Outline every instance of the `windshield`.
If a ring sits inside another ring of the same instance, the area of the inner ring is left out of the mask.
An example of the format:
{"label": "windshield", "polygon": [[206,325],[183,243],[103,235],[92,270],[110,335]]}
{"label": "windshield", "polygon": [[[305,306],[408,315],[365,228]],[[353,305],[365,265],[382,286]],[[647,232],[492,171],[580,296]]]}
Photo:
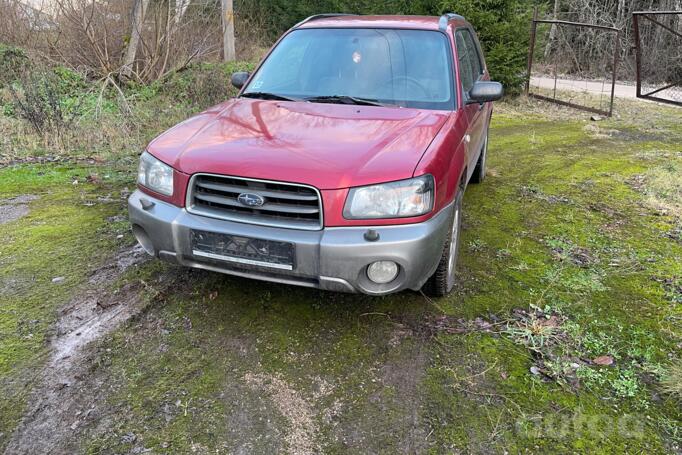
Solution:
{"label": "windshield", "polygon": [[389,29],[359,29],[330,28],[326,29],[301,29],[291,32],[279,43],[254,76],[242,94],[267,93],[289,98],[310,100],[332,102],[371,100],[383,104],[417,108],[450,110],[454,109],[454,103],[451,62],[448,42],[445,35],[437,31]]}

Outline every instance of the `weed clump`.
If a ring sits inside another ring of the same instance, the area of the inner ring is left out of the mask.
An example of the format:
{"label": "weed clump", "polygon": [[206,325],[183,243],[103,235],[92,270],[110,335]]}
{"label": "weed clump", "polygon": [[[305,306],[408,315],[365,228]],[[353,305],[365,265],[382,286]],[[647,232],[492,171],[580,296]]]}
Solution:
{"label": "weed clump", "polygon": [[82,80],[73,72],[64,68],[58,68],[54,70],[41,69],[22,72],[19,77],[19,83],[9,85],[9,89],[13,103],[13,111],[16,116],[27,121],[38,135],[55,135],[58,140],[70,129],[76,119],[81,113],[81,98],[76,94],[83,89]]}
{"label": "weed clump", "polygon": [[232,86],[230,81],[232,73],[239,71],[247,71],[253,69],[253,64],[246,62],[231,62],[224,64],[199,64],[189,67],[185,70],[174,75],[158,87],[158,91],[167,94],[179,102],[187,103],[191,106],[203,109],[225,101],[237,94],[237,90]]}
{"label": "weed clump", "polygon": [[0,88],[1,88],[14,82],[28,65],[28,57],[26,53],[23,49],[11,46],[0,44]]}
{"label": "weed clump", "polygon": [[643,178],[643,189],[648,198],[649,204],[655,209],[663,214],[682,217],[682,167],[674,161],[651,169]]}
{"label": "weed clump", "polygon": [[668,365],[661,381],[661,390],[665,393],[678,400],[682,401],[682,361],[678,360],[677,362]]}

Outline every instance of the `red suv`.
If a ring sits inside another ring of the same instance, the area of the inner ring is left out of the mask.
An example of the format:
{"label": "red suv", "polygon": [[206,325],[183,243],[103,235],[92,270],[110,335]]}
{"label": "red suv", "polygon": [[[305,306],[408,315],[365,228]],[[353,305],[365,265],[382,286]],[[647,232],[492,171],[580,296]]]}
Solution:
{"label": "red suv", "polygon": [[238,96],[186,120],[153,140],[141,156],[137,190],[128,201],[133,233],[148,253],[183,265],[257,279],[331,290],[381,295],[406,289],[424,289],[433,295],[445,295],[453,288],[461,222],[462,199],[467,182],[480,183],[485,175],[488,133],[493,101],[502,97],[502,85],[490,80],[473,27],[460,15],[447,14],[442,17],[327,15],[316,15],[299,23],[281,37],[253,74],[235,72],[231,82],[241,90]]}

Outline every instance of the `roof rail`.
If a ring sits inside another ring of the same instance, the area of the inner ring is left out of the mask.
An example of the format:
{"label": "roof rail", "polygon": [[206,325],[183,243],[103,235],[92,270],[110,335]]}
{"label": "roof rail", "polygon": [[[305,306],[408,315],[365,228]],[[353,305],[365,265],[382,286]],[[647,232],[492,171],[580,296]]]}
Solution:
{"label": "roof rail", "polygon": [[450,20],[455,19],[464,20],[466,19],[462,16],[458,14],[454,13],[445,13],[440,17],[439,22],[439,28],[442,32],[446,29],[448,24]]}
{"label": "roof rail", "polygon": [[318,14],[310,16],[304,19],[293,26],[292,28],[297,28],[302,25],[308,22],[318,19],[334,17],[341,16],[351,16],[355,14],[343,13],[324,13],[322,14]]}

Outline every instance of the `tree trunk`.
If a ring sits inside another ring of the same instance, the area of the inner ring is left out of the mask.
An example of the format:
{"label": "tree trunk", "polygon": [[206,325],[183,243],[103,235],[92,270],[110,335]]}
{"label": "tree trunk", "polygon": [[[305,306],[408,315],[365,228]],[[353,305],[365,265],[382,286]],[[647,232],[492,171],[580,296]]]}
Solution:
{"label": "tree trunk", "polygon": [[[555,39],[556,31],[556,25],[551,23],[549,38],[546,45],[544,53],[544,58],[545,60],[549,57],[553,43]],[[558,15],[560,0],[555,0],[554,2],[553,15],[553,19],[556,20]]]}
{"label": "tree trunk", "polygon": [[224,61],[233,61],[236,59],[234,29],[234,21],[233,0],[221,0],[222,8],[223,41],[223,49]]}
{"label": "tree trunk", "polygon": [[626,10],[625,4],[625,0],[619,0],[618,4],[617,19],[616,24],[614,24],[615,27],[622,28],[625,26]]}
{"label": "tree trunk", "polygon": [[137,51],[141,38],[142,29],[146,12],[150,0],[135,0],[133,7],[132,23],[131,28],[130,39],[125,53],[123,65],[121,69],[121,76],[125,78],[130,78]]}
{"label": "tree trunk", "polygon": [[182,18],[187,10],[190,4],[190,0],[176,0],[175,7],[175,23],[178,24],[181,22]]}

